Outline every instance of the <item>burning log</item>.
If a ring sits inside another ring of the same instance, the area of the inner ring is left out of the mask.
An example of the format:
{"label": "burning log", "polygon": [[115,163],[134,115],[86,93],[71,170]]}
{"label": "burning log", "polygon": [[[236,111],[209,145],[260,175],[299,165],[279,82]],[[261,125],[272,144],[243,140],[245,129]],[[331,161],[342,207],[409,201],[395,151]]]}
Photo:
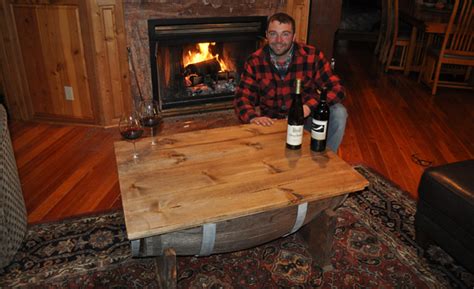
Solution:
{"label": "burning log", "polygon": [[212,75],[216,75],[221,69],[221,67],[219,63],[216,58],[211,58],[213,59],[206,60],[201,62],[190,64],[185,67],[184,75],[187,76],[193,74],[200,75],[198,76]]}
{"label": "burning log", "polygon": [[[217,77],[213,79],[217,81],[222,80],[230,81],[236,79],[237,79],[237,72],[230,71],[226,71],[224,72],[217,72]],[[201,76],[193,75],[189,77],[186,77],[185,81],[185,85],[189,87],[190,86],[194,86],[205,82],[205,76]]]}

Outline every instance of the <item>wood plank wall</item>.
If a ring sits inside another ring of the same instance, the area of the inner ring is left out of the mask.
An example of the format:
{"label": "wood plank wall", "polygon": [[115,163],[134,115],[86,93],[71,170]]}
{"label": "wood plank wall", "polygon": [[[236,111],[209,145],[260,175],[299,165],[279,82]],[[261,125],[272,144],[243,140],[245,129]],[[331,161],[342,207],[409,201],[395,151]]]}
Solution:
{"label": "wood plank wall", "polygon": [[4,87],[4,91],[7,98],[6,100],[9,110],[15,119],[29,119],[32,111],[31,105],[29,101],[29,95],[25,71],[22,58],[21,56],[19,43],[14,22],[15,22],[12,10],[8,0],[0,0],[0,35],[1,39],[0,44],[0,62],[2,73],[2,83]]}
{"label": "wood plank wall", "polygon": [[99,99],[99,124],[106,126],[116,125],[123,111],[129,110],[131,106],[131,99],[130,76],[127,51],[126,52],[127,43],[126,39],[123,6],[121,1],[111,0],[96,0],[96,2],[90,1],[86,1],[89,13],[93,33],[88,34],[92,37],[93,48],[92,59],[94,62],[95,74],[98,80],[96,83],[99,94],[98,101]]}
{"label": "wood plank wall", "polygon": [[[32,1],[22,0],[0,0],[0,14],[5,17],[0,21],[0,31],[2,39],[0,46],[3,80],[7,97],[7,103],[14,119],[48,120],[52,121],[80,123],[105,126],[116,124],[122,112],[130,107],[131,98],[122,5],[122,1],[108,0],[82,1],[78,0],[61,0],[57,1],[37,0]],[[74,99],[67,99],[64,87],[70,87]]]}
{"label": "wood plank wall", "polygon": [[310,14],[310,9],[311,1],[307,0],[288,0],[286,10],[288,14],[292,16],[295,20],[295,24],[296,40],[302,43],[307,43],[308,37],[308,31],[309,27],[308,26]]}
{"label": "wood plank wall", "polygon": [[313,0],[311,3],[311,16],[309,20],[309,30],[308,43],[318,48],[323,52],[327,59],[332,59],[334,52],[334,45],[335,35],[340,25],[342,9],[342,0]]}
{"label": "wood plank wall", "polygon": [[[75,5],[38,6],[34,5],[14,5],[13,10],[24,63],[28,64],[25,70],[29,87],[30,97],[34,111],[33,118],[75,118],[92,121],[94,120],[92,101],[88,79],[90,78],[85,61],[85,54],[79,14],[79,7]],[[73,99],[68,100],[65,96],[65,87],[70,87]]]}

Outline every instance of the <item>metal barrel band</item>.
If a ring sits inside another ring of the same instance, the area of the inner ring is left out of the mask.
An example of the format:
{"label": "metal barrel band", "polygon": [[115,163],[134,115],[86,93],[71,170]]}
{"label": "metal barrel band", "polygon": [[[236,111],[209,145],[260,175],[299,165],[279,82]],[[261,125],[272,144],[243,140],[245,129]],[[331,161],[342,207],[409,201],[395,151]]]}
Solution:
{"label": "metal barrel band", "polygon": [[292,234],[301,228],[304,222],[307,212],[308,207],[308,203],[306,202],[298,205],[297,214],[296,219],[294,225],[292,229],[288,234],[284,235],[284,237],[288,236],[288,235]]}
{"label": "metal barrel band", "polygon": [[207,256],[211,254],[212,254],[214,248],[216,233],[216,224],[214,223],[207,223],[202,226],[202,240],[200,252],[198,256]]}

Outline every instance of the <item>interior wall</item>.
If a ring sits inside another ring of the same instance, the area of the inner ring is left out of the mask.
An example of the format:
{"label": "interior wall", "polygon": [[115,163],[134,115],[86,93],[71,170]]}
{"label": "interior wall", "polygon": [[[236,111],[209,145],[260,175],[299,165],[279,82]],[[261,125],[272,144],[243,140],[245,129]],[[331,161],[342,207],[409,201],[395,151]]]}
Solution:
{"label": "interior wall", "polygon": [[91,1],[69,0],[0,0],[0,66],[3,89],[12,119],[25,120],[35,120],[92,125],[108,126],[117,124],[120,116],[130,105],[130,94],[128,68],[123,20],[122,0],[99,0]]}
{"label": "interior wall", "polygon": [[[80,6],[76,4],[68,5],[12,5],[23,60],[27,66],[26,75],[29,86],[30,100],[33,108],[33,118],[80,119],[84,121],[95,122],[95,117],[93,110],[93,100],[88,80],[91,76],[91,72],[86,63],[86,50],[89,43],[84,41],[87,35],[81,26]],[[70,92],[70,99],[64,96],[66,87]]]}

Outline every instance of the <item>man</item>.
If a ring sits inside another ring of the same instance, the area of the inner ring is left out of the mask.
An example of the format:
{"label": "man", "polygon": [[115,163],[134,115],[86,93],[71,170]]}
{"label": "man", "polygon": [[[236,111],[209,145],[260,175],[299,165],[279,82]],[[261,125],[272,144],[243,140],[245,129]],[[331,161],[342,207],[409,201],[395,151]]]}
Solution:
{"label": "man", "polygon": [[[340,103],[345,97],[344,89],[338,76],[333,73],[329,64],[322,53],[311,46],[295,42],[295,22],[292,17],[284,13],[277,13],[269,18],[266,35],[268,44],[255,52],[247,59],[234,100],[234,108],[240,120],[245,123],[254,123],[258,125],[268,126],[272,125],[275,119],[285,118],[291,105],[291,94],[295,89],[296,78],[302,79],[302,92],[304,115],[306,119],[305,128],[309,129],[311,125],[311,110],[316,108],[319,97],[317,90],[324,87],[328,89],[327,99],[330,109],[327,146],[336,152],[343,138],[347,116],[346,108]],[[259,106],[260,112],[255,108]]]}

